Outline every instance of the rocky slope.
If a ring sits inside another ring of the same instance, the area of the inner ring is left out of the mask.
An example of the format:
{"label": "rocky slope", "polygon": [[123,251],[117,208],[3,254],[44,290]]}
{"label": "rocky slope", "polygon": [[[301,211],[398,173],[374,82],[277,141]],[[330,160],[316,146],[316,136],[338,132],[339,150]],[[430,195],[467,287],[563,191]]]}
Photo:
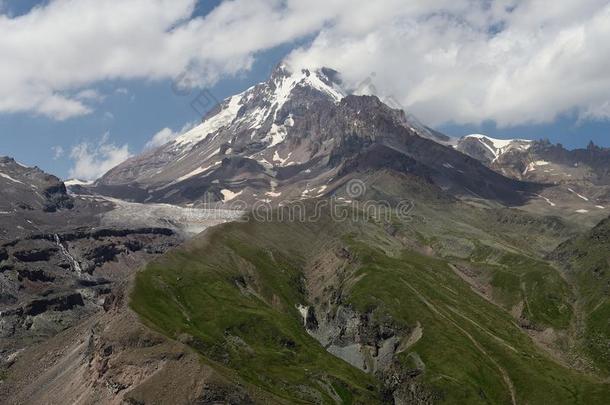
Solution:
{"label": "rocky slope", "polygon": [[7,404],[63,404],[68,403],[101,404],[135,403],[144,404],[170,404],[215,403],[224,402],[233,404],[268,403],[268,398],[260,394],[248,394],[245,388],[217,372],[211,367],[201,362],[199,356],[182,343],[171,340],[143,325],[136,314],[129,309],[121,288],[107,300],[102,311],[97,311],[80,323],[38,344],[21,351],[11,359],[12,364],[7,373],[2,374],[4,381],[0,383],[0,399]]}
{"label": "rocky slope", "polygon": [[[305,223],[283,220],[229,224],[211,230],[181,250],[165,256],[138,275],[131,304],[143,319],[170,337],[190,346],[218,372],[236,379],[236,384],[250,392],[262,392],[270,396],[269,402],[345,403],[434,403],[438,402],[501,403],[542,403],[552,397],[553,403],[572,403],[575,397],[587,403],[602,403],[609,386],[567,366],[558,342],[539,337],[554,329],[559,337],[570,329],[574,319],[571,290],[556,271],[521,242],[518,235],[529,229],[542,229],[533,216],[508,210],[483,218],[476,208],[465,208],[458,214],[461,203],[442,201],[415,212],[408,223],[396,217],[389,223],[368,218],[358,221],[334,222],[331,212],[323,212],[318,221]],[[548,227],[548,237],[561,235],[561,226]],[[452,222],[442,218],[444,210]],[[442,241],[433,239],[445,235]]]}
{"label": "rocky slope", "polygon": [[[7,370],[18,370],[23,361],[28,362],[16,384],[26,384],[29,379],[51,379],[38,382],[34,391],[25,402],[54,403],[65,401],[66,391],[54,398],[44,387],[58,382],[56,373],[65,371],[66,363],[55,364],[67,350],[81,353],[83,364],[69,364],[77,370],[90,360],[91,348],[88,344],[95,322],[111,323],[108,313],[138,269],[154,258],[208,227],[243,215],[238,211],[212,211],[151,204],[146,206],[89,194],[83,195],[68,192],[60,180],[37,169],[24,166],[9,158],[1,158],[0,163],[1,204],[0,221],[0,393],[6,388],[4,377]],[[15,394],[5,394],[0,396],[0,402],[17,401]],[[25,360],[30,355],[42,360],[32,368],[33,361]],[[115,308],[114,315],[124,323],[128,313],[118,315]],[[87,380],[79,380],[83,385],[96,380],[92,373]],[[150,361],[143,354],[142,363]],[[69,362],[75,358],[61,360]]]}
{"label": "rocky slope", "polygon": [[90,222],[95,212],[102,212],[104,207],[92,207],[88,204],[79,204],[68,194],[64,185],[57,177],[45,173],[39,169],[25,166],[8,157],[0,157],[0,241],[10,240],[43,229],[55,229],[62,228],[68,223]]}
{"label": "rocky slope", "polygon": [[58,210],[73,208],[73,201],[67,194],[64,184],[56,177],[45,173],[39,169],[27,167],[8,157],[0,157],[0,186],[3,191],[0,198],[0,208],[2,215],[27,210],[41,210],[47,212],[54,212]]}
{"label": "rocky slope", "polygon": [[106,299],[111,296],[115,284],[123,280],[138,266],[179,243],[181,239],[172,230],[163,228],[135,229],[100,228],[93,230],[86,228],[69,232],[50,234],[34,234],[22,239],[17,239],[0,245],[0,345],[5,355],[49,337],[101,309]]}
{"label": "rocky slope", "polygon": [[0,163],[0,207],[0,316],[0,368],[6,367],[22,349],[40,344],[61,331],[79,324],[100,311],[117,290],[140,266],[178,244],[191,234],[199,232],[207,226],[221,222],[234,213],[221,213],[215,216],[208,212],[173,210],[168,207],[142,206],[134,207],[128,204],[99,197],[70,195],[60,180],[37,169],[24,166],[9,158],[1,158]]}

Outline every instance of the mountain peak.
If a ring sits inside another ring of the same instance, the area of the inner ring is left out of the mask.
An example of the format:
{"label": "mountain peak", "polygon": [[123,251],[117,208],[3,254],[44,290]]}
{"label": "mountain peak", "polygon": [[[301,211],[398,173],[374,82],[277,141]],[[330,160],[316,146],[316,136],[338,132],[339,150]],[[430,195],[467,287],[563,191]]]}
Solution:
{"label": "mountain peak", "polygon": [[298,67],[290,65],[284,62],[277,65],[271,73],[269,81],[273,81],[279,78],[285,78],[297,76],[306,77],[313,75],[317,77],[328,85],[333,86],[341,87],[342,83],[339,72],[331,68],[327,67],[302,66]]}
{"label": "mountain peak", "polygon": [[274,70],[269,80],[254,86],[243,92],[226,99],[198,126],[174,140],[172,144],[182,147],[188,147],[204,140],[210,135],[225,128],[232,128],[235,133],[242,132],[247,129],[253,140],[264,132],[268,135],[260,140],[272,146],[282,141],[284,121],[290,121],[289,117],[284,117],[281,112],[285,104],[292,100],[295,92],[306,90],[311,98],[324,98],[337,104],[347,93],[339,86],[340,80],[337,72],[329,68],[311,69],[294,69],[286,64],[280,64]]}
{"label": "mountain peak", "polygon": [[531,146],[534,141],[521,139],[498,139],[482,134],[469,134],[457,141],[456,149],[477,159],[486,163],[493,163],[505,154],[513,150],[527,151]]}

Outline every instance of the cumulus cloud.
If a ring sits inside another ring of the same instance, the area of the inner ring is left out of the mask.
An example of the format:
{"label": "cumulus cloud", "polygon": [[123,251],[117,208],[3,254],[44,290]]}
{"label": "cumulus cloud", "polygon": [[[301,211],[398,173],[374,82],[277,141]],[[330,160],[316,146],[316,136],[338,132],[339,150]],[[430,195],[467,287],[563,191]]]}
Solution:
{"label": "cumulus cloud", "polygon": [[170,128],[166,127],[157,132],[145,145],[145,149],[152,149],[163,145],[175,139],[179,134],[175,132]]}
{"label": "cumulus cloud", "polygon": [[167,127],[162,129],[155,134],[145,145],[145,149],[153,149],[160,146],[164,145],[169,142],[193,128],[197,124],[193,123],[188,123],[182,127],[180,131],[175,131]]}
{"label": "cumulus cloud", "polygon": [[551,4],[545,0],[439,0],[417,1],[393,0],[240,0],[224,1],[205,17],[191,17],[197,0],[53,0],[19,17],[0,15],[0,112],[29,111],[60,119],[90,113],[93,99],[74,96],[99,81],[107,79],[160,79],[187,77],[192,85],[209,85],[224,75],[233,75],[250,68],[258,52],[305,38],[312,40],[289,56],[292,66],[327,66],[340,70],[347,85],[355,87],[375,72],[374,87],[381,97],[391,97],[427,123],[478,123],[490,119],[502,126],[553,121],[561,113],[577,113],[581,119],[607,119],[610,88],[610,6],[607,0],[565,0]]}
{"label": "cumulus cloud", "polygon": [[204,85],[218,80],[221,75],[234,74],[250,67],[254,53],[309,34],[320,28],[324,19],[324,11],[299,15],[306,2],[291,2],[290,12],[285,13],[281,1],[271,0],[226,1],[204,17],[191,18],[197,0],[53,0],[18,17],[0,16],[0,112],[30,111],[60,120],[89,113],[92,109],[87,100],[73,96],[74,92],[96,82],[107,79],[164,79],[176,77],[187,70],[194,79],[193,85]]}
{"label": "cumulus cloud", "polygon": [[110,141],[108,132],[101,137],[97,143],[83,142],[73,147],[70,153],[70,157],[73,161],[73,165],[69,172],[69,177],[84,180],[94,180],[100,177],[112,168],[116,166],[132,156],[127,145],[118,146]]}
{"label": "cumulus cloud", "polygon": [[406,7],[391,8],[384,14],[380,9],[375,26],[337,23],[322,30],[310,46],[294,51],[291,57],[293,65],[328,65],[340,71],[348,84],[356,87],[360,81],[375,72],[374,87],[382,97],[391,97],[425,122],[434,125],[449,122],[464,124],[493,120],[500,126],[550,122],[563,113],[576,113],[583,117],[608,118],[606,106],[610,97],[610,49],[606,44],[610,43],[610,6],[606,0],[568,0],[549,7],[546,1],[527,0],[518,2],[506,1],[483,2],[471,1],[455,1],[450,5],[440,1],[430,2],[418,9]]}

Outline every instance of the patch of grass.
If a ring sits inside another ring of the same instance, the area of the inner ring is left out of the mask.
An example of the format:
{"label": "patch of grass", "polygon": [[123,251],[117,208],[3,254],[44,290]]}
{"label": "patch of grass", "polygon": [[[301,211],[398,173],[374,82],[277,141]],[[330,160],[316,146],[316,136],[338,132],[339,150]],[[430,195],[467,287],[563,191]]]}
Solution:
{"label": "patch of grass", "polygon": [[[574,314],[570,303],[573,299],[573,294],[568,284],[563,280],[558,272],[547,263],[539,260],[532,259],[526,256],[515,254],[505,254],[500,261],[501,269],[499,270],[512,275],[512,277],[505,275],[501,287],[513,293],[518,290],[520,294],[520,299],[524,301],[526,317],[536,325],[540,327],[552,327],[556,329],[568,329]],[[514,281],[518,277],[518,284]]]}

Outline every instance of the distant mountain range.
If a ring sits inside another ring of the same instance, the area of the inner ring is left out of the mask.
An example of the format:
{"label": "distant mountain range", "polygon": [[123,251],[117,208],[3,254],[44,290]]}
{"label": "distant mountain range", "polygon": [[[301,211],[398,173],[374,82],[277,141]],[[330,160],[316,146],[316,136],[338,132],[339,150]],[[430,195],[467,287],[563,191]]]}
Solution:
{"label": "distant mountain range", "polygon": [[337,73],[326,69],[291,72],[284,66],[279,66],[267,83],[262,83],[224,101],[204,119],[203,123],[170,143],[124,162],[97,181],[92,188],[95,192],[141,202],[161,202],[185,204],[201,201],[229,201],[237,197],[249,203],[259,200],[277,202],[332,195],[356,173],[368,170],[393,169],[397,172],[414,174],[426,179],[453,194],[517,203],[523,200],[519,192],[529,190],[529,186],[496,174],[476,160],[436,142],[443,141],[416,121],[411,122],[404,112],[390,109],[375,97],[346,96],[335,79]]}
{"label": "distant mountain range", "polygon": [[207,115],[201,124],[167,144],[130,159],[111,170],[92,185],[81,188],[80,192],[91,192],[137,202],[157,202],[196,206],[206,203],[242,203],[250,205],[257,201],[280,204],[316,197],[334,197],[348,199],[343,186],[351,179],[382,170],[392,169],[393,173],[410,174],[424,179],[455,198],[470,199],[516,206],[526,206],[537,212],[546,211],[556,215],[587,215],[591,224],[595,222],[610,203],[609,150],[591,145],[588,149],[571,151],[545,141],[501,140],[478,134],[468,135],[458,139],[448,137],[424,125],[411,115],[391,108],[375,97],[348,95],[341,85],[340,75],[330,69],[292,71],[280,64],[267,81],[223,101]]}

